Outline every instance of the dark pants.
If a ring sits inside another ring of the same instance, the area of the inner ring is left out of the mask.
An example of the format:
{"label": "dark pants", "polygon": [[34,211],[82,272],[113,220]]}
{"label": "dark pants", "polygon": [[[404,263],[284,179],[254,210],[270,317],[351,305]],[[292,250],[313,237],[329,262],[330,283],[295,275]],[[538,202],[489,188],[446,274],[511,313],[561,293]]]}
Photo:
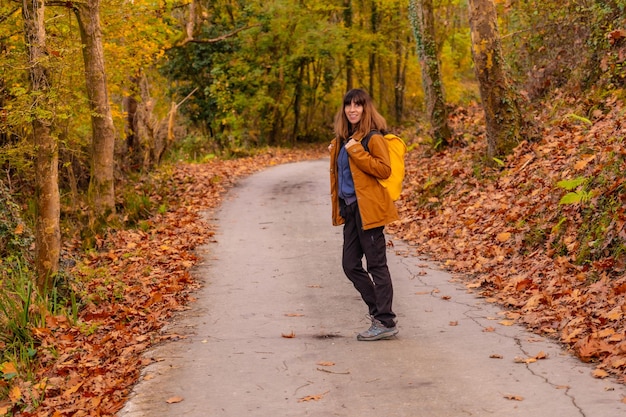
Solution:
{"label": "dark pants", "polygon": [[[357,204],[353,204],[343,207],[345,223],[343,231],[344,237],[342,265],[346,275],[358,291],[368,307],[370,315],[387,327],[395,327],[395,316],[392,310],[393,289],[391,277],[387,266],[385,237],[383,232],[384,226],[363,231],[361,219]],[[363,267],[363,254],[366,259],[367,271]]]}

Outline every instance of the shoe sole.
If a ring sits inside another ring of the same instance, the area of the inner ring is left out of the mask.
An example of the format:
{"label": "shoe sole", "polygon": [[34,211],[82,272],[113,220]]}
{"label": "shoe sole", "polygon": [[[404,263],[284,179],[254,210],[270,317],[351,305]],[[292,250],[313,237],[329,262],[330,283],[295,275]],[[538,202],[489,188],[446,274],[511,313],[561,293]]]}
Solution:
{"label": "shoe sole", "polygon": [[390,339],[398,334],[398,330],[396,329],[395,331],[387,333],[383,333],[373,337],[369,338],[364,337],[360,335],[357,335],[357,340],[360,341],[369,341],[386,340]]}

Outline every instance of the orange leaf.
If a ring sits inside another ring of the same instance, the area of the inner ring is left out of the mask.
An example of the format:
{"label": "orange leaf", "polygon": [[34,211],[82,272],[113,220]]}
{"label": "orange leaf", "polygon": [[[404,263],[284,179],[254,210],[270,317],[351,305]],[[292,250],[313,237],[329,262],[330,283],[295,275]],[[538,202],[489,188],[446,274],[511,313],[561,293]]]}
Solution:
{"label": "orange leaf", "polygon": [[21,235],[24,231],[24,224],[20,224],[22,223],[18,224],[14,230],[14,234],[17,235]]}
{"label": "orange leaf", "polygon": [[21,391],[19,387],[18,386],[14,386],[10,389],[9,393],[9,397],[12,403],[14,404],[18,402],[22,397]]}
{"label": "orange leaf", "polygon": [[605,378],[609,376],[608,372],[605,371],[601,369],[595,369],[592,373],[593,377],[601,379]]}
{"label": "orange leaf", "polygon": [[578,161],[574,166],[576,170],[581,170],[585,168],[589,162],[591,162],[594,158],[595,160],[595,155],[591,155],[587,154],[586,155],[582,155],[583,159]]}
{"label": "orange leaf", "polygon": [[333,366],[336,364],[333,362],[329,362],[321,361],[323,362],[318,362],[317,365],[324,366]]}
{"label": "orange leaf", "polygon": [[506,242],[511,236],[511,233],[509,232],[502,232],[504,233],[499,233],[496,237],[497,240],[502,243]]}
{"label": "orange leaf", "polygon": [[0,370],[1,368],[3,375],[17,374],[17,371],[14,364],[10,362],[5,362],[0,365]]}
{"label": "orange leaf", "polygon": [[296,336],[294,332],[292,330],[291,333],[287,334],[281,333],[283,334],[281,334],[283,338],[295,338]]}
{"label": "orange leaf", "polygon": [[504,394],[504,398],[511,400],[519,401],[523,401],[524,398],[520,396],[509,394],[505,395]]}
{"label": "orange leaf", "polygon": [[311,395],[300,398],[298,401],[299,402],[317,401],[323,398],[325,394],[326,394],[330,391],[326,391],[325,393],[315,395]]}
{"label": "orange leaf", "polygon": [[175,397],[171,397],[165,401],[169,404],[178,403],[183,401],[183,397],[177,396],[173,396]]}

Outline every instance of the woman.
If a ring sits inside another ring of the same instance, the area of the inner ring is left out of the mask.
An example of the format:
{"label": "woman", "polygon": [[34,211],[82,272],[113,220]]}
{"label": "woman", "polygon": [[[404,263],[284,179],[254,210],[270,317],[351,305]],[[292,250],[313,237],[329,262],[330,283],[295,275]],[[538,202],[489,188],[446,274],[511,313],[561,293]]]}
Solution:
{"label": "woman", "polygon": [[[333,225],[344,225],[342,264],[345,274],[359,292],[369,311],[371,322],[369,329],[358,334],[357,340],[370,341],[390,338],[398,333],[396,326],[396,316],[392,310],[393,288],[390,274],[387,265],[384,225],[399,219],[395,205],[384,187],[376,180],[388,178],[391,173],[390,158],[382,132],[386,131],[386,121],[376,110],[369,95],[363,89],[352,89],[343,97],[343,105],[336,115],[334,125],[335,137],[329,147],[331,157],[330,170]],[[367,260],[367,270],[363,269],[362,256]],[[366,146],[360,142],[369,135]]]}

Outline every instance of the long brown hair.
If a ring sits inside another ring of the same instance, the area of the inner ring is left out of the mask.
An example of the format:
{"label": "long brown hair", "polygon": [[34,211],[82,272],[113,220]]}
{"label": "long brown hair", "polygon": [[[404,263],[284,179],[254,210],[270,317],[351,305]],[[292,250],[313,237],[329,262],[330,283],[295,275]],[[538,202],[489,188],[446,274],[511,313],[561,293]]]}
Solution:
{"label": "long brown hair", "polygon": [[[343,104],[335,116],[334,127],[334,131],[336,135],[340,140],[344,140],[351,136],[356,136],[356,138],[363,138],[372,130],[377,130],[384,133],[387,129],[387,124],[385,119],[376,109],[373,103],[372,99],[366,91],[362,89],[351,89],[343,96]],[[357,125],[353,126],[349,122],[345,113],[345,108],[352,103],[363,106],[363,113],[360,121]]]}

